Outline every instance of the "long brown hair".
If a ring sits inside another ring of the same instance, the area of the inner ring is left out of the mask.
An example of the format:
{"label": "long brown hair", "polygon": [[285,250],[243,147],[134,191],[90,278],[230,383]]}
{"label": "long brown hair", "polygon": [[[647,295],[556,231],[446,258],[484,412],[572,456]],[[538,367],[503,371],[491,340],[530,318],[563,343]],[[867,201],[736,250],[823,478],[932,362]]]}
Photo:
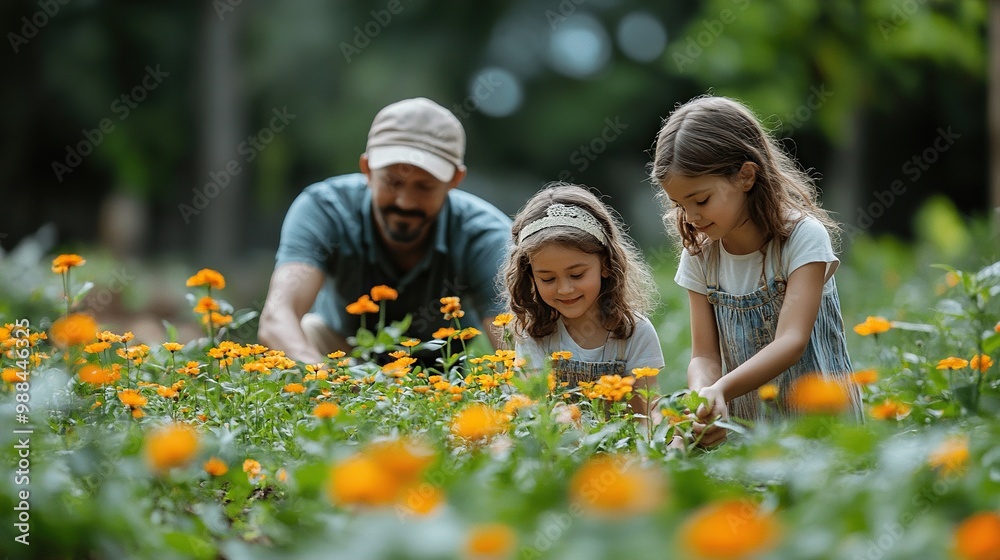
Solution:
{"label": "long brown hair", "polygon": [[[836,248],[840,230],[839,226],[818,204],[818,191],[813,178],[782,150],[749,108],[737,101],[725,97],[703,96],[694,99],[676,109],[665,121],[657,137],[651,169],[651,179],[661,186],[672,175],[688,176],[715,175],[733,180],[746,161],[756,166],[755,183],[746,195],[750,220],[763,232],[765,239],[787,240],[795,222],[802,217],[813,216],[826,226]],[[659,189],[656,196],[664,207],[663,223],[669,234],[680,238],[680,243],[692,254],[699,253],[709,239],[686,221],[683,209],[669,200],[663,190]]]}
{"label": "long brown hair", "polygon": [[[515,331],[533,338],[541,338],[555,332],[559,313],[543,301],[535,288],[530,258],[544,247],[555,244],[597,255],[607,276],[603,279],[598,302],[605,328],[616,338],[628,338],[633,334],[638,317],[648,315],[655,306],[657,291],[650,269],[633,242],[624,231],[619,218],[593,193],[582,186],[558,182],[548,184],[533,196],[515,216],[512,229],[512,248],[504,267],[503,279],[508,307],[515,316]],[[540,230],[518,243],[520,233],[524,227],[545,216],[548,209],[552,204],[562,204],[581,208],[597,219],[606,238],[606,244],[602,244],[594,235],[573,227],[565,226],[553,226]]]}

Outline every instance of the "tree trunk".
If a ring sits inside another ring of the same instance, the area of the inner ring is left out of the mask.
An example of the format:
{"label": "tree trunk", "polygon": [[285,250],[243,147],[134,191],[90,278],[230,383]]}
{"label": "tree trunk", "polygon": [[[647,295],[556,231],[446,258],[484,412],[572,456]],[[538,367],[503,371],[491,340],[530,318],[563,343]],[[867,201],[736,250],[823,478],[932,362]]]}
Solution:
{"label": "tree trunk", "polygon": [[219,14],[211,2],[204,7],[202,45],[197,52],[203,53],[199,96],[201,100],[200,129],[201,163],[194,188],[204,196],[204,207],[192,221],[198,228],[197,256],[200,266],[219,267],[223,262],[235,259],[240,237],[240,216],[246,196],[245,179],[242,162],[237,159],[237,148],[242,136],[242,93],[237,46],[241,9]]}

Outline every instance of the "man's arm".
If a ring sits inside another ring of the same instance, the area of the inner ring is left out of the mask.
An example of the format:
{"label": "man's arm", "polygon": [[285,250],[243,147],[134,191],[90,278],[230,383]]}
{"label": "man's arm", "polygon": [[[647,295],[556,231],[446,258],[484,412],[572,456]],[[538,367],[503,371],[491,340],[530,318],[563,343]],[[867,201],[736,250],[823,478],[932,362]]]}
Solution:
{"label": "man's arm", "polygon": [[277,266],[272,275],[268,292],[259,322],[258,336],[260,343],[271,348],[285,351],[286,355],[293,359],[311,364],[323,362],[324,355],[309,342],[301,326],[302,317],[306,314],[315,301],[324,281],[324,273],[315,267],[302,263],[290,262]]}

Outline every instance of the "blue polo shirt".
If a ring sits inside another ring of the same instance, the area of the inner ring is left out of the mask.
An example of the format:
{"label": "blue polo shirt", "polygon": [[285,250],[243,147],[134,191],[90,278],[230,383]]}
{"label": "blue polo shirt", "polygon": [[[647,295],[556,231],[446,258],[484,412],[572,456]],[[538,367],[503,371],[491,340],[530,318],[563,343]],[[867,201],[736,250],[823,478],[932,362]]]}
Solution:
{"label": "blue polo shirt", "polygon": [[[347,314],[345,307],[377,285],[387,285],[399,291],[398,300],[386,302],[386,325],[410,313],[413,322],[405,334],[426,341],[437,328],[449,325],[440,312],[440,297],[459,296],[466,315],[461,319],[462,325],[481,328],[482,318],[502,313],[502,303],[497,290],[497,275],[508,252],[512,223],[508,216],[479,197],[454,189],[450,191],[431,233],[433,244],[424,257],[414,268],[404,273],[395,267],[377,233],[372,212],[372,196],[364,174],[350,174],[330,178],[307,187],[292,203],[283,223],[276,259],[276,266],[291,262],[306,263],[326,272],[327,279],[311,311],[322,316],[332,330],[346,336],[353,336],[360,326],[360,317]],[[366,326],[372,329],[378,320],[377,313],[366,317]]]}

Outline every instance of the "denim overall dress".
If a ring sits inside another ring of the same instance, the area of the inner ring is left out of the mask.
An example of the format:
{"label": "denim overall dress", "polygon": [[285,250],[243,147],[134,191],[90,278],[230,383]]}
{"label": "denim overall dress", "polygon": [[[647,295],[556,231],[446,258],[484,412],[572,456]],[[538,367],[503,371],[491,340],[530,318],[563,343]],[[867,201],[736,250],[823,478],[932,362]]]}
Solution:
{"label": "denim overall dress", "polygon": [[[771,246],[774,278],[768,282],[764,273],[767,259],[762,267],[760,284],[756,291],[742,295],[734,295],[720,290],[718,285],[719,253],[719,242],[711,242],[707,248],[706,263],[708,299],[713,308],[717,327],[724,375],[745,362],[774,340],[779,314],[783,303],[787,281],[782,270],[781,243],[772,241]],[[808,345],[798,362],[771,381],[779,387],[776,413],[773,406],[765,407],[756,390],[735,398],[729,404],[730,416],[751,420],[788,415],[786,400],[792,381],[805,374],[818,373],[845,383],[851,398],[851,412],[857,421],[863,421],[860,389],[847,381],[852,368],[846,345],[846,340],[836,285],[831,277],[831,289],[822,296],[818,314]]]}
{"label": "denim overall dress", "polygon": [[[607,361],[591,362],[573,359],[553,361],[552,368],[557,384],[568,383],[565,389],[569,390],[577,387],[579,382],[596,382],[604,375],[616,375],[625,376],[627,363],[625,358],[626,340],[616,338],[617,354],[613,360]],[[613,342],[608,340],[604,346],[604,352]]]}

